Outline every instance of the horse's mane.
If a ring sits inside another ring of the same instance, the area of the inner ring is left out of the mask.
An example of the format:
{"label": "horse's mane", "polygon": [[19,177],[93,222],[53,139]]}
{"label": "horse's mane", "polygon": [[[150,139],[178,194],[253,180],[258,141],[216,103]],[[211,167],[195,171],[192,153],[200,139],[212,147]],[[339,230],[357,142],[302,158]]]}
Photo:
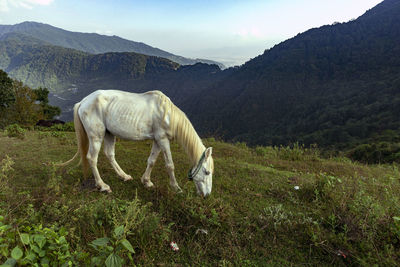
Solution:
{"label": "horse's mane", "polygon": [[192,166],[196,165],[205,149],[205,147],[197,133],[189,120],[184,112],[174,105],[172,101],[160,91],[152,91],[159,96],[161,110],[163,110],[163,121],[169,122],[170,130],[170,136],[174,139],[183,147],[185,151],[188,155],[190,159]]}

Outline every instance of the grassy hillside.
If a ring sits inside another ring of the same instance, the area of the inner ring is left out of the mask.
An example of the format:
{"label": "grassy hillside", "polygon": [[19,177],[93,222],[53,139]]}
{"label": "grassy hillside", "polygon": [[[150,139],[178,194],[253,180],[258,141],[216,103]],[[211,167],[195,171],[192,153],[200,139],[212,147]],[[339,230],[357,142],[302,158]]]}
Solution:
{"label": "grassy hillside", "polygon": [[[68,160],[76,151],[74,133],[28,131],[24,139],[9,138],[0,132],[0,241],[1,263],[12,255],[22,263],[28,250],[32,259],[45,261],[86,265],[91,261],[102,266],[109,254],[121,256],[127,265],[164,266],[278,266],[383,265],[396,265],[400,257],[399,249],[400,237],[399,165],[361,165],[344,158],[321,159],[316,150],[298,147],[286,148],[259,147],[252,150],[241,143],[234,145],[207,139],[205,145],[214,147],[215,171],[212,194],[208,199],[202,199],[196,195],[194,185],[186,179],[189,161],[183,151],[174,143],[172,147],[178,181],[184,192],[178,195],[170,190],[162,156],[158,161],[153,172],[154,190],[144,189],[140,181],[152,143],[117,141],[116,156],[122,168],[134,177],[134,181],[124,182],[119,180],[103,154],[99,157],[99,169],[105,182],[111,186],[113,193],[103,194],[93,190],[88,181],[83,181],[80,168],[71,167],[64,172],[56,172],[52,163]],[[136,253],[130,254],[122,242],[126,238]],[[168,245],[174,240],[180,248],[176,253]],[[109,237],[108,248],[100,245],[108,239],[96,238]]]}

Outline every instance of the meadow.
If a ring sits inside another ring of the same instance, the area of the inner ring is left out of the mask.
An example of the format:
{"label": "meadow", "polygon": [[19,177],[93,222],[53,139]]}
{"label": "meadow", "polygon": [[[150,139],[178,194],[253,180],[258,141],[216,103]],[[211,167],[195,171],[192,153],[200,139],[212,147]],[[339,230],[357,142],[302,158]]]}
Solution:
{"label": "meadow", "polygon": [[[184,192],[178,195],[168,185],[169,181],[162,156],[158,160],[152,174],[155,188],[147,189],[140,182],[151,147],[151,141],[131,142],[118,140],[116,146],[116,159],[124,170],[134,177],[133,181],[124,182],[118,178],[102,152],[98,166],[103,179],[113,190],[112,194],[100,193],[93,188],[93,180],[83,180],[81,168],[74,165],[59,171],[54,164],[66,161],[75,154],[77,148],[74,132],[41,129],[24,131],[19,137],[9,137],[10,132],[0,131],[0,262],[5,266],[31,265],[36,266],[270,266],[395,266],[400,260],[400,168],[399,164],[367,165],[354,162],[344,157],[322,158],[317,148],[307,148],[297,145],[290,147],[260,147],[250,148],[243,143],[231,144],[209,139],[204,140],[205,146],[212,146],[215,165],[212,195],[204,199],[196,195],[194,184],[186,179],[190,161],[181,148],[173,142],[172,151],[178,181]],[[176,251],[169,245],[174,241],[180,249]]]}

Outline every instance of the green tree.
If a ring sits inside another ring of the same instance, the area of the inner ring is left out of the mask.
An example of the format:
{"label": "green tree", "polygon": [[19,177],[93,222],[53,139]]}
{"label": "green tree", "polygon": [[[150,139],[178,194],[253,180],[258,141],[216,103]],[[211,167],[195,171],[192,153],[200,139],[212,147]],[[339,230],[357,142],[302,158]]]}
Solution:
{"label": "green tree", "polygon": [[36,99],[40,104],[43,110],[43,114],[45,119],[51,119],[56,116],[57,116],[61,113],[61,109],[58,107],[49,105],[48,94],[49,94],[49,90],[46,88],[39,87],[38,89],[34,89],[34,93],[35,93],[37,97]]}
{"label": "green tree", "polygon": [[19,81],[13,81],[13,89],[15,96],[15,101],[10,107],[7,112],[7,120],[8,124],[15,123],[25,126],[33,125],[40,119],[44,118],[43,109],[41,105],[37,103],[37,96],[34,90],[33,90]]}
{"label": "green tree", "polygon": [[13,81],[12,79],[8,77],[7,73],[1,70],[0,71],[0,108],[6,108],[14,101],[15,97],[12,88]]}

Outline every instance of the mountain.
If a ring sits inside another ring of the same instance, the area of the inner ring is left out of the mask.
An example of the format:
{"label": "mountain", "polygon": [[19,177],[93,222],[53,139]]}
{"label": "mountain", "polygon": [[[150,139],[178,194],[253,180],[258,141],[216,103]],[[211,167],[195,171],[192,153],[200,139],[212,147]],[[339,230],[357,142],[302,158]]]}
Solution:
{"label": "mountain", "polygon": [[20,33],[3,31],[0,38],[0,67],[6,70],[11,77],[20,79],[32,87],[45,86],[51,90],[50,104],[60,106],[63,111],[63,119],[71,119],[71,106],[86,95],[97,89],[117,89],[136,92],[158,89],[167,94],[188,116],[201,135],[211,135],[230,141],[243,141],[253,145],[261,144],[284,145],[297,142],[309,145],[314,143],[323,148],[348,149],[367,143],[377,143],[382,149],[393,143],[400,143],[400,0],[386,0],[355,20],[324,26],[307,31],[279,44],[241,66],[220,71],[219,66],[199,63],[194,65],[182,66],[166,59],[133,53],[112,53],[95,54],[53,45],[49,42]]}
{"label": "mountain", "polygon": [[183,65],[195,64],[200,62],[210,64],[216,64],[221,68],[225,68],[223,64],[214,61],[203,59],[191,59],[176,55],[148,45],[140,42],[136,42],[124,39],[117,36],[108,36],[95,33],[85,33],[68,31],[46,24],[34,22],[23,22],[23,23],[12,25],[0,25],[0,37],[5,34],[10,33],[20,33],[48,43],[54,45],[78,50],[94,54],[98,54],[110,52],[133,52],[141,54],[166,58]]}
{"label": "mountain", "polygon": [[56,46],[24,34],[10,32],[3,34],[0,38],[0,68],[6,71],[12,78],[20,80],[32,88],[45,87],[50,90],[50,104],[59,106],[62,110],[62,119],[67,120],[72,119],[71,107],[85,96],[98,89],[116,89],[134,92],[141,92],[158,89],[163,91],[178,105],[183,104],[192,94],[200,94],[213,83],[231,72],[222,72],[218,66],[201,63],[181,66],[173,61],[164,58],[128,52],[119,53],[115,52],[100,54],[92,54],[73,49]]}
{"label": "mountain", "polygon": [[[338,23],[309,30],[277,45],[233,71],[226,77],[211,86],[204,97],[194,96],[185,108],[202,133],[207,133],[234,141],[244,141],[251,144],[289,144],[297,141],[301,143],[310,144],[315,143],[323,147],[343,148],[371,141],[383,135],[385,140],[400,142],[400,0],[386,0],[357,19],[346,23]],[[191,104],[196,101],[196,105]]]}

